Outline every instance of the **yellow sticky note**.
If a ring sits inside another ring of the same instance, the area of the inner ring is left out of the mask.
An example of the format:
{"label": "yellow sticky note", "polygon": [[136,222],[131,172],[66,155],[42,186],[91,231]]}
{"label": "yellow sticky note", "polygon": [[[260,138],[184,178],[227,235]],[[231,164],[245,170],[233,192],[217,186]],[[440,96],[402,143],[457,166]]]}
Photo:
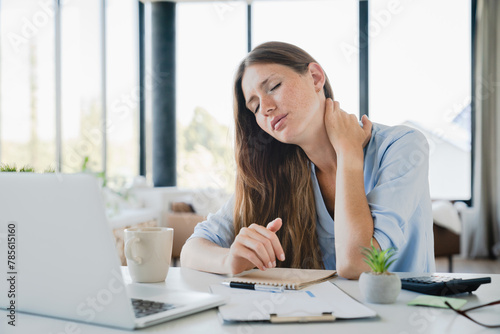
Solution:
{"label": "yellow sticky note", "polygon": [[421,295],[416,298],[408,303],[408,305],[413,306],[425,306],[443,308],[447,308],[449,307],[445,304],[446,300],[454,309],[459,309],[468,301],[464,299],[445,297],[437,296]]}

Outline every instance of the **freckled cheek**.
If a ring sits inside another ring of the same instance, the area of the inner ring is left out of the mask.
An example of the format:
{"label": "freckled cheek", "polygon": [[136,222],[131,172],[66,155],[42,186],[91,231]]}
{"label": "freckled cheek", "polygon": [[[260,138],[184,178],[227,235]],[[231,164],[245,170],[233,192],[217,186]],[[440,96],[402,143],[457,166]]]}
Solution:
{"label": "freckled cheek", "polygon": [[306,89],[298,89],[294,91],[293,90],[293,94],[288,94],[284,97],[284,101],[287,101],[287,104],[292,104],[294,108],[296,108],[299,110],[307,110],[311,106],[312,98],[307,92]]}

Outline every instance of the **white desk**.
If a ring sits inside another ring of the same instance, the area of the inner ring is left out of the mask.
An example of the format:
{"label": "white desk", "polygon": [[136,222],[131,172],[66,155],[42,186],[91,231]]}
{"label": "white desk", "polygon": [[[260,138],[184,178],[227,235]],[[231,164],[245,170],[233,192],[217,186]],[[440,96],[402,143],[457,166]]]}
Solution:
{"label": "white desk", "polygon": [[[351,320],[341,320],[331,323],[301,324],[270,324],[264,323],[222,324],[217,315],[217,310],[213,309],[141,330],[136,332],[159,333],[233,333],[242,334],[265,333],[347,333],[351,334],[360,333],[397,333],[401,334],[412,333],[498,333],[500,330],[488,329],[478,325],[448,309],[442,309],[422,307],[410,307],[405,304],[419,295],[413,292],[402,290],[395,304],[388,305],[366,304],[378,313],[378,317],[369,319]],[[0,309],[0,333],[13,333],[26,334],[30,333],[45,334],[132,333],[128,331],[78,323],[73,329],[72,322],[27,314],[17,313],[17,327],[7,326],[6,311]],[[157,286],[163,286],[167,289],[187,289],[199,291],[208,291],[208,286],[221,281],[225,277],[217,275],[204,273],[184,268],[170,268],[167,279],[164,283],[156,283]],[[464,278],[471,277],[488,276],[492,277],[492,283],[483,285],[471,295],[465,294],[459,296],[468,300],[466,308],[500,299],[500,275],[491,275],[453,274]],[[350,281],[340,278],[335,278],[331,281],[354,298],[361,300],[357,281]],[[487,313],[492,322],[500,322],[500,308],[495,307],[490,310],[488,308],[477,311]],[[59,298],[56,291],[53,298]],[[130,280],[127,274],[125,280]]]}

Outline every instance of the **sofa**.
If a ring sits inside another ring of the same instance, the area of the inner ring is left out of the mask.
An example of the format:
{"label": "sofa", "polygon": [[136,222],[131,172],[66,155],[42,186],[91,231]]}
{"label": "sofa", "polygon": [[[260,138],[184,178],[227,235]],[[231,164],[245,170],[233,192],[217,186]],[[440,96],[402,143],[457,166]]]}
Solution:
{"label": "sofa", "polygon": [[200,222],[204,221],[206,217],[202,215],[196,214],[191,204],[183,202],[173,202],[170,207],[170,211],[166,213],[165,220],[165,226],[174,229],[174,237],[172,253],[172,257],[175,262],[178,262],[183,245],[192,234],[196,225]]}
{"label": "sofa", "polygon": [[459,213],[464,209],[464,203],[456,203],[454,204],[448,201],[434,201],[432,204],[433,215],[434,249],[435,257],[448,257],[448,272],[453,272],[453,256],[461,254],[461,247],[460,243],[462,226],[462,220]]}

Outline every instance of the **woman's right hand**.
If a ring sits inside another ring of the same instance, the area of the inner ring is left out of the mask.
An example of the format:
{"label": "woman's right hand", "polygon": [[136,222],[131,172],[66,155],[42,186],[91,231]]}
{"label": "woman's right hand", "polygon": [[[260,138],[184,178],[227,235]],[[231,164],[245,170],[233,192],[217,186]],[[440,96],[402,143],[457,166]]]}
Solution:
{"label": "woman's right hand", "polygon": [[281,218],[276,218],[265,227],[257,224],[253,224],[247,227],[242,228],[230,248],[229,254],[226,259],[226,264],[232,274],[237,274],[256,267],[261,270],[265,270],[271,268],[276,267],[276,259],[283,261],[286,259],[280,242],[275,233],[281,228],[282,224]]}

